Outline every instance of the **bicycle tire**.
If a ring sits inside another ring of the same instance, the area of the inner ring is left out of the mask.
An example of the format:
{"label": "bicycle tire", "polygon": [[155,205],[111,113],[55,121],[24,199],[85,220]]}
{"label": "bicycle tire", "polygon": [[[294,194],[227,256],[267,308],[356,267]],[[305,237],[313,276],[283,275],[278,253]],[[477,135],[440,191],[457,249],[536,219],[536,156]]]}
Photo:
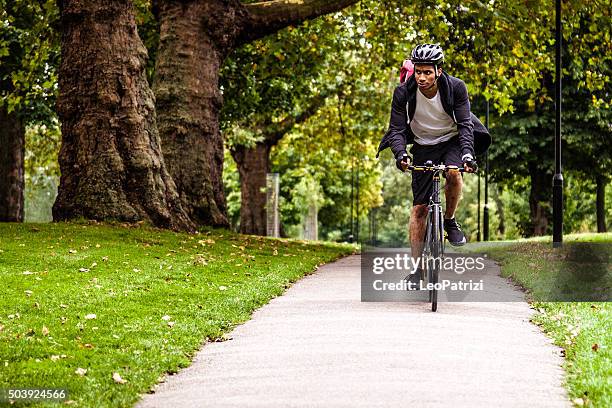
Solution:
{"label": "bicycle tire", "polygon": [[430,241],[431,245],[430,249],[432,264],[428,269],[430,270],[430,283],[432,284],[432,288],[430,292],[430,297],[432,312],[436,312],[437,308],[438,292],[437,294],[436,284],[438,283],[442,252],[441,252],[442,238],[440,234],[441,218],[441,210],[439,207],[434,210],[432,216],[432,232]]}

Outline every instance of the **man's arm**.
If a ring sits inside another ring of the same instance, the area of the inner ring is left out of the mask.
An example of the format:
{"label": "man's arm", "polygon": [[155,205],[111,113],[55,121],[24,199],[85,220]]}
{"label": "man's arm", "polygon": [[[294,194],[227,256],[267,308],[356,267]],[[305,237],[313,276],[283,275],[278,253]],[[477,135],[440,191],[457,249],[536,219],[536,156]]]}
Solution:
{"label": "man's arm", "polygon": [[470,104],[466,84],[462,81],[458,79],[454,89],[455,98],[454,99],[454,109],[455,117],[459,134],[459,140],[462,153],[462,157],[464,161],[468,154],[474,159],[474,143],[473,124],[471,120],[470,109]]}
{"label": "man's arm", "polygon": [[402,153],[406,151],[406,143],[408,131],[405,90],[399,85],[395,90],[393,96],[388,135],[388,144],[396,158]]}

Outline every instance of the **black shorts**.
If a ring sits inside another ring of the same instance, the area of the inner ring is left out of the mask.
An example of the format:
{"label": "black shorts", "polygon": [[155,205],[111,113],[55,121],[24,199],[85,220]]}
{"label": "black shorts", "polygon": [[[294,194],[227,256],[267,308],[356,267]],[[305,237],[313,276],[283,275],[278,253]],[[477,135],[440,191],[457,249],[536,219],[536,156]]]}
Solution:
{"label": "black shorts", "polygon": [[[410,150],[413,155],[413,161],[414,165],[424,165],[426,161],[430,160],[435,164],[443,163],[446,165],[454,165],[460,167],[464,166],[463,165],[460,145],[458,135],[449,140],[435,145],[420,145],[415,143]],[[413,171],[412,177],[413,205],[428,204],[433,190],[432,171]]]}

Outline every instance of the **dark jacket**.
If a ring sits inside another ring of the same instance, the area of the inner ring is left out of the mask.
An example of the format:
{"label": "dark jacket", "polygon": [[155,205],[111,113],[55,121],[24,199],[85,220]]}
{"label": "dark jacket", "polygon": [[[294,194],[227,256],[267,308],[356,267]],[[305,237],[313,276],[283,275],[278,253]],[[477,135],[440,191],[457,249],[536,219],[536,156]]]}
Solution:
{"label": "dark jacket", "polygon": [[[484,153],[488,148],[491,142],[490,134],[477,117],[471,113],[469,100],[466,86],[464,82],[443,72],[438,79],[438,90],[444,110],[453,120],[457,124],[458,134],[462,155],[469,154],[473,156]],[[417,85],[413,75],[408,80],[396,87],[393,97],[389,128],[379,145],[376,158],[382,150],[390,147],[395,157],[401,152],[406,150],[406,145],[414,143],[414,135],[411,130],[409,124],[415,114]]]}

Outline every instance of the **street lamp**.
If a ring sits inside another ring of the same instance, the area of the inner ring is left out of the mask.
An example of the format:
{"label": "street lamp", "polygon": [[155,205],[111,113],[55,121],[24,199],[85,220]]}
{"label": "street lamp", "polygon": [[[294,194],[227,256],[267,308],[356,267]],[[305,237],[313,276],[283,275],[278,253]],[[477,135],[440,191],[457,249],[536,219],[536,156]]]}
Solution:
{"label": "street lamp", "polygon": [[553,177],[553,247],[561,247],[563,239],[563,180],[561,162],[561,111],[562,107],[561,82],[561,62],[562,30],[561,17],[561,0],[556,0],[556,68],[555,101],[556,114],[555,127],[555,173]]}

